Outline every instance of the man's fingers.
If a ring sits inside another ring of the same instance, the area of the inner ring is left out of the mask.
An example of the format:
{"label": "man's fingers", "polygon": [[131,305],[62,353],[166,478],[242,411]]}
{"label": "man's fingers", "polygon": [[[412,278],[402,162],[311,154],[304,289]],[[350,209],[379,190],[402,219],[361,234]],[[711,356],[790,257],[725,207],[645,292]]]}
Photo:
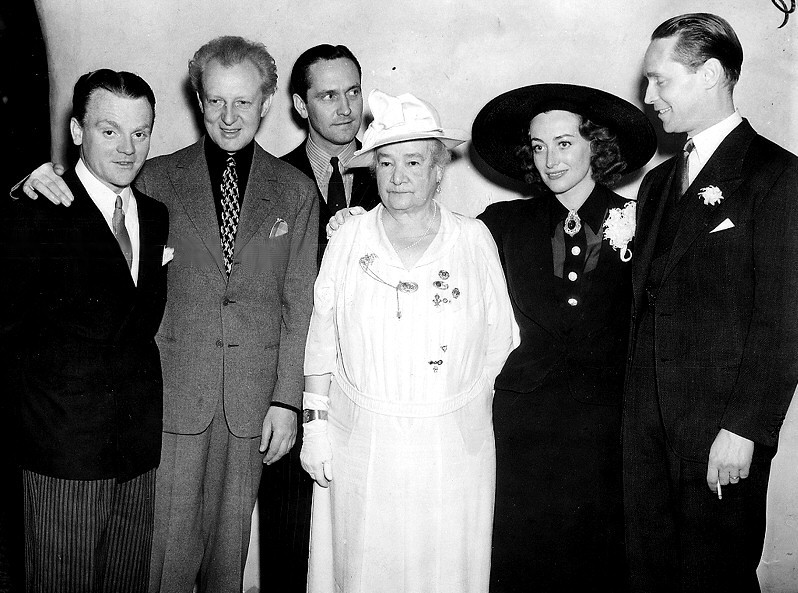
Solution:
{"label": "man's fingers", "polygon": [[717,468],[709,465],[707,475],[707,483],[709,488],[713,493],[717,493],[717,487],[719,474]]}
{"label": "man's fingers", "polygon": [[25,194],[30,198],[34,200],[37,199],[39,194],[35,191],[29,183],[25,183],[27,184],[23,184],[22,189]]}
{"label": "man's fingers", "polygon": [[295,442],[295,436],[288,434],[281,435],[276,432],[272,434],[272,436],[268,450],[264,459],[264,463],[268,465],[277,461],[290,451]]}

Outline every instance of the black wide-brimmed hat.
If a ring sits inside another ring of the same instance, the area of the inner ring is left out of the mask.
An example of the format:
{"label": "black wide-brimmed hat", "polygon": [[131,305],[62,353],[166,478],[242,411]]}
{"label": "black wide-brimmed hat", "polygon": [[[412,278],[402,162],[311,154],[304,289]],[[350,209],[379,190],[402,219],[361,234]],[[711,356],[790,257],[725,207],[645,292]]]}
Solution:
{"label": "black wide-brimmed hat", "polygon": [[477,153],[494,169],[513,178],[525,180],[526,171],[522,158],[517,155],[518,148],[529,143],[529,127],[531,119],[539,113],[554,110],[571,111],[611,130],[617,137],[621,154],[627,165],[623,173],[628,173],[644,166],[652,157],[656,149],[656,136],[652,125],[641,110],[625,100],[604,91],[589,87],[567,84],[546,83],[522,87],[504,93],[494,98],[481,109],[474,122],[472,130],[472,142]]}

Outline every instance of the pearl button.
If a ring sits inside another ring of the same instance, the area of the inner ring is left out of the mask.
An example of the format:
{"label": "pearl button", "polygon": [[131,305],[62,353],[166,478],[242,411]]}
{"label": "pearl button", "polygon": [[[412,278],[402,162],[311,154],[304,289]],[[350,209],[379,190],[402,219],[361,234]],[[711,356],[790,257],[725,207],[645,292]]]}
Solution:
{"label": "pearl button", "polygon": [[573,246],[571,250],[571,253],[576,256],[580,254],[581,252],[581,248],[578,246]]}
{"label": "pearl button", "polygon": [[572,271],[568,273],[568,279],[571,281],[576,281],[578,277],[578,275],[576,272]]}
{"label": "pearl button", "polygon": [[569,298],[567,302],[571,307],[577,306],[578,302],[577,299],[573,298]]}

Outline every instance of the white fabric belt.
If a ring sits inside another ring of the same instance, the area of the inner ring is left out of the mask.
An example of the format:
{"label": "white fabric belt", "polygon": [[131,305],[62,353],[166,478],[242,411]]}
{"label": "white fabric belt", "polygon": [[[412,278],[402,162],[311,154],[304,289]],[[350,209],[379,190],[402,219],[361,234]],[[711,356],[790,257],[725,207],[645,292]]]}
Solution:
{"label": "white fabric belt", "polygon": [[374,413],[391,416],[420,418],[441,416],[455,411],[463,407],[486,389],[486,380],[484,371],[471,387],[448,398],[441,400],[426,402],[387,401],[383,399],[379,399],[358,390],[339,374],[334,376],[333,379],[341,390],[345,394],[358,406]]}

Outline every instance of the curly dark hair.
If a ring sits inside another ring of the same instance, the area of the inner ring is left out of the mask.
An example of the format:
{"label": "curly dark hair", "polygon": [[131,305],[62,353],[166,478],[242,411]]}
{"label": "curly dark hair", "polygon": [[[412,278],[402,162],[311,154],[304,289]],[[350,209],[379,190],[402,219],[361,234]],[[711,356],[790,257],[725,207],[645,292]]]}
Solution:
{"label": "curly dark hair", "polygon": [[[608,128],[597,124],[581,115],[577,114],[580,118],[580,123],[578,129],[581,136],[590,143],[591,151],[590,165],[594,181],[607,187],[611,187],[619,181],[627,165],[621,154],[616,135]],[[545,186],[540,174],[535,166],[531,142],[526,143],[518,148],[516,154],[523,160],[523,166],[526,171],[525,179],[530,185]],[[529,139],[529,126],[523,133]]]}

